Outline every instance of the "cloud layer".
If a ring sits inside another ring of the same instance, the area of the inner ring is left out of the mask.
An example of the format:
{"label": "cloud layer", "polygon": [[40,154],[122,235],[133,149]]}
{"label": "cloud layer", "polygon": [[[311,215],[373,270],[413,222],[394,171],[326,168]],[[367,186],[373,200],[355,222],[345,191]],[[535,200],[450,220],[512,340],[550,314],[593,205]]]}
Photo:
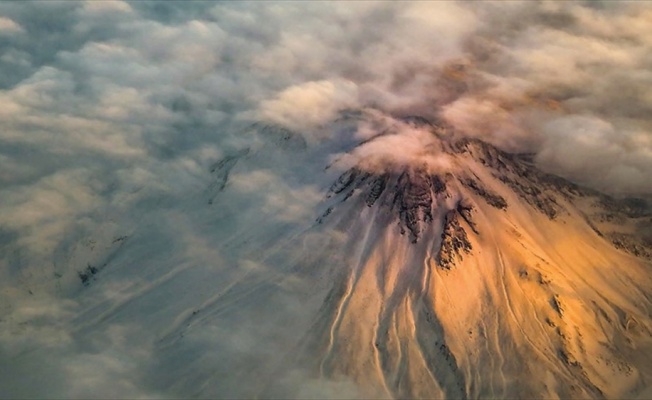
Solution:
{"label": "cloud layer", "polygon": [[[652,100],[647,89],[652,78],[652,32],[649,21],[652,10],[646,3],[581,2],[465,3],[448,2],[399,4],[366,2],[350,4],[183,4],[179,3],[110,1],[81,3],[3,4],[0,25],[1,107],[3,119],[2,141],[4,161],[14,173],[3,173],[3,182],[40,174],[14,158],[17,148],[60,155],[86,151],[114,160],[174,157],[206,144],[216,144],[229,133],[228,124],[235,120],[265,120],[306,131],[329,122],[340,109],[371,107],[392,115],[422,115],[447,121],[459,134],[481,137],[509,150],[538,152],[541,166],[586,184],[615,193],[651,192],[647,174],[652,168],[651,122]],[[566,162],[568,151],[583,162]]]}

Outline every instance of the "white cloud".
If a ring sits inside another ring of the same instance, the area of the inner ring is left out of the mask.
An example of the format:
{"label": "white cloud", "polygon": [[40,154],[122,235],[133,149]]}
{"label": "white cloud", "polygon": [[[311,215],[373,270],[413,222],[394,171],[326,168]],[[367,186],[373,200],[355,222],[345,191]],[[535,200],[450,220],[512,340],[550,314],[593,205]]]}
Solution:
{"label": "white cloud", "polygon": [[554,119],[544,124],[545,141],[542,149],[536,159],[548,169],[582,183],[613,193],[644,191],[652,190],[649,179],[649,173],[652,169],[652,155],[649,148],[650,135],[628,131],[617,131],[613,124],[593,116],[576,115]]}
{"label": "white cloud", "polygon": [[4,34],[8,34],[17,33],[23,32],[23,29],[20,24],[9,18],[0,15],[0,35],[4,33]]}
{"label": "white cloud", "polygon": [[127,2],[119,0],[106,0],[104,1],[85,1],[83,5],[84,11],[92,13],[98,13],[109,12],[113,11],[130,13],[134,11],[131,6]]}
{"label": "white cloud", "polygon": [[330,121],[336,116],[338,111],[358,106],[357,87],[353,82],[346,81],[340,82],[319,81],[305,83],[287,88],[277,95],[274,99],[265,101],[261,105],[261,118],[293,129],[302,130],[318,127]]}

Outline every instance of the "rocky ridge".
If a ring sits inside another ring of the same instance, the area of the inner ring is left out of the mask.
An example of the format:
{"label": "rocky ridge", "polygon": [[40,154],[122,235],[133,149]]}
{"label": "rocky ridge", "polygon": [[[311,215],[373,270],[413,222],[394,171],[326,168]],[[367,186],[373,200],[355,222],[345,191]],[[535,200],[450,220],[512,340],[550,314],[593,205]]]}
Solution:
{"label": "rocky ridge", "polygon": [[[326,196],[328,207],[317,220],[320,224],[342,204],[355,197],[363,199],[366,207],[379,207],[383,214],[392,216],[398,226],[401,235],[406,235],[413,244],[418,242],[426,231],[434,225],[440,225],[440,240],[437,261],[441,268],[450,269],[463,255],[472,251],[469,235],[480,235],[473,218],[474,209],[473,200],[479,200],[496,209],[508,211],[509,203],[504,196],[496,192],[469,168],[446,172],[430,173],[426,167],[405,166],[378,173],[356,166],[343,172],[330,187]],[[587,198],[610,212],[599,217],[603,219],[643,218],[651,215],[648,207],[643,201],[635,199],[618,200],[590,189],[584,188],[557,176],[543,172],[534,165],[529,155],[508,153],[478,139],[464,138],[452,143],[444,143],[442,149],[444,153],[464,163],[475,163],[523,202],[552,221],[570,213],[567,208],[576,201]],[[652,258],[652,244],[640,239],[635,235],[621,232],[610,232],[605,235],[614,247],[638,257]],[[597,226],[597,216],[585,216],[586,223],[601,237],[606,237]],[[425,118],[409,119],[408,123],[424,125]]]}

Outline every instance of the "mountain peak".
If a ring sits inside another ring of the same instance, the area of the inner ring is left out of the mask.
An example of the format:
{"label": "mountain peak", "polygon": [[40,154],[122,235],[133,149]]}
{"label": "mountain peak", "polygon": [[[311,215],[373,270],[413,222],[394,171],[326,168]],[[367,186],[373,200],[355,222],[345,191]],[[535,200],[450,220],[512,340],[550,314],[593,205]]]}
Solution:
{"label": "mountain peak", "polygon": [[[566,223],[563,218],[582,215],[582,224],[588,225],[595,233],[602,234],[585,210],[578,208],[578,203],[586,203],[585,199],[606,205],[617,201],[607,196],[579,186],[562,178],[541,171],[526,157],[506,152],[477,138],[464,138],[454,141],[449,137],[442,137],[430,129],[435,126],[425,119],[409,119],[410,128],[393,133],[385,133],[363,142],[349,152],[357,164],[345,170],[332,184],[325,198],[325,210],[316,221],[323,223],[329,219],[338,219],[338,209],[365,208],[374,209],[374,217],[389,225],[393,220],[400,235],[407,235],[411,243],[416,243],[424,237],[433,239],[432,248],[441,250],[452,243],[468,252],[472,247],[466,238],[470,235],[480,235],[473,215],[478,212],[487,213],[490,209],[506,212],[506,216],[494,216],[494,218],[509,219],[510,207],[515,204],[519,212],[535,213],[559,224]],[[625,245],[620,233],[612,244],[621,248],[636,248],[636,254],[646,254],[640,248],[641,244]],[[621,207],[625,213],[630,209],[641,213],[641,203],[630,199],[631,207]],[[449,257],[439,257],[440,266],[447,268],[454,264]],[[395,156],[391,149],[398,149],[398,145],[403,156]],[[411,155],[411,159],[403,158],[406,152]]]}

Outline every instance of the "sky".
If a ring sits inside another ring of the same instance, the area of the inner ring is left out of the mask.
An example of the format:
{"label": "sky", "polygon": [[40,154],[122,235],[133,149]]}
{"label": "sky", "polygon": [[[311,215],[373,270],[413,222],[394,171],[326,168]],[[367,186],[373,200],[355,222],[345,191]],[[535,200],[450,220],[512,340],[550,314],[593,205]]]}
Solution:
{"label": "sky", "polygon": [[[327,128],[343,111],[365,108],[389,119],[417,114],[450,127],[458,137],[478,137],[508,151],[534,153],[537,166],[573,181],[615,195],[650,195],[652,186],[652,3],[643,1],[498,2],[358,2],[60,1],[0,2],[0,260],[0,279],[4,280],[0,311],[12,310],[13,283],[33,275],[85,233],[112,229],[107,219],[136,220],[141,210],[173,203],[189,186],[201,191],[212,163],[246,143],[242,127],[257,121],[278,125],[303,134],[309,144],[336,139]],[[125,380],[132,370],[103,354],[77,354],[67,366],[80,371],[97,364]],[[263,204],[277,211],[302,198],[319,196],[311,187],[270,195]],[[269,173],[251,172],[239,185],[244,194],[257,179],[272,191],[285,184]],[[24,349],[68,332],[41,329],[22,338]],[[16,338],[9,333],[0,335],[0,355],[5,367]],[[68,309],[60,305],[34,314],[54,318]],[[96,382],[93,377],[77,392],[57,392],[84,397]],[[108,331],[105,340],[121,346],[119,331]],[[124,395],[140,394],[132,381],[125,381]],[[36,312],[25,305],[20,312]]]}

